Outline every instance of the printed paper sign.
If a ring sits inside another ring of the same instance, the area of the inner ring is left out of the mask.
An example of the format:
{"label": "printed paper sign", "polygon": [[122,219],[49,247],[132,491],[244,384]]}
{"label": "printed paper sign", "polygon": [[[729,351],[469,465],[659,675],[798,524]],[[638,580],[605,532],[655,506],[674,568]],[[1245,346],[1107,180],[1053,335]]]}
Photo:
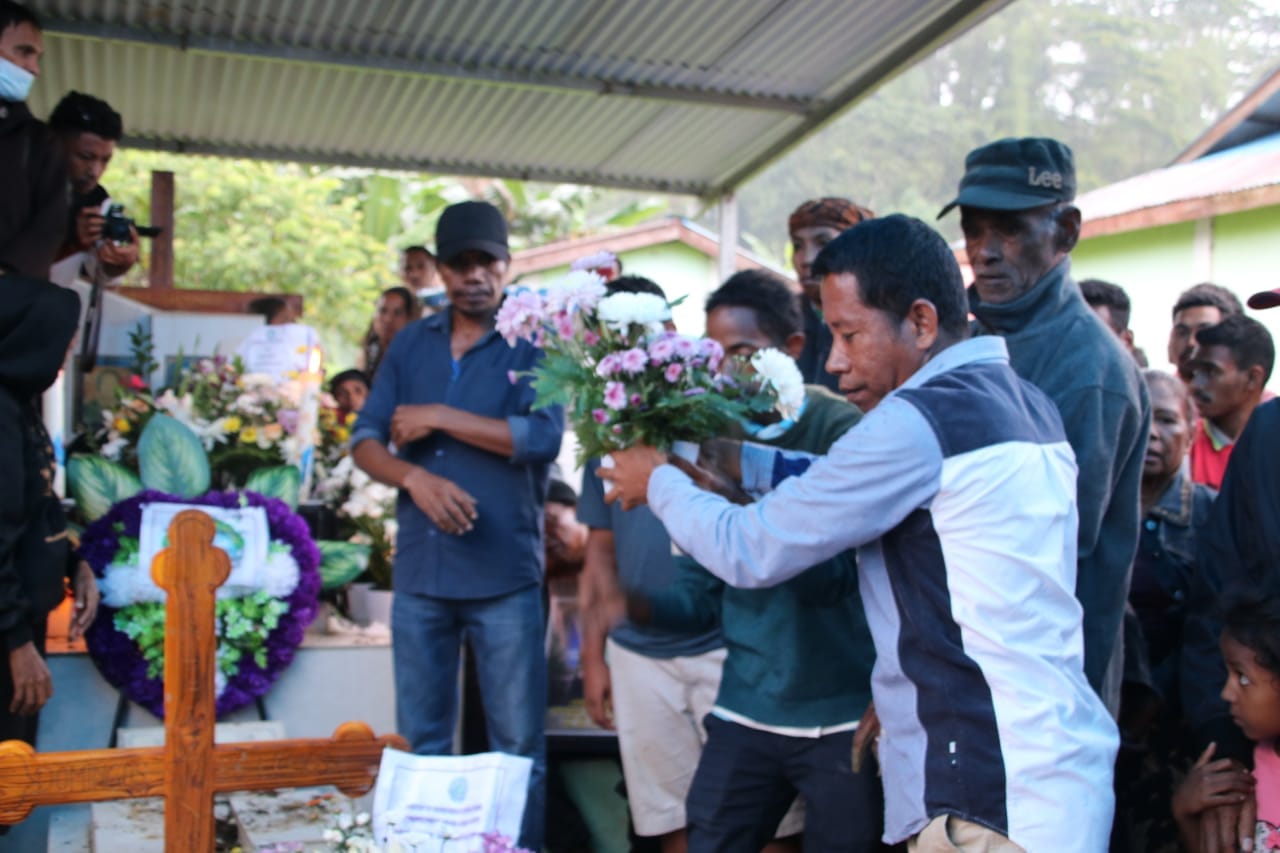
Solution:
{"label": "printed paper sign", "polygon": [[533,759],[494,752],[463,756],[420,756],[387,748],[383,754],[374,794],[373,825],[375,841],[385,847],[394,842],[430,850],[477,850],[482,833],[496,832],[514,841],[519,837]]}

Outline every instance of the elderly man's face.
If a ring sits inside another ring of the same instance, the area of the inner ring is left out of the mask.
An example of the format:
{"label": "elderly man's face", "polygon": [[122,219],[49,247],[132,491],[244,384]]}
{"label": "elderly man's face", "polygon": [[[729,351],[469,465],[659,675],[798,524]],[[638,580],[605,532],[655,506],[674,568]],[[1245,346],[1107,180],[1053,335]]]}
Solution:
{"label": "elderly man's face", "polygon": [[851,272],[825,276],[822,285],[824,316],[833,333],[833,346],[826,365],[827,371],[839,377],[839,389],[849,401],[867,412],[917,371],[926,359],[926,353],[920,349],[912,324],[907,319],[897,320],[885,312],[867,305],[862,301],[858,279]]}
{"label": "elderly man's face", "polygon": [[1026,293],[1066,255],[1059,237],[1054,204],[1021,211],[1004,211],[961,206],[961,224],[967,255],[974,274],[974,283],[981,301],[990,304],[1011,302]]}

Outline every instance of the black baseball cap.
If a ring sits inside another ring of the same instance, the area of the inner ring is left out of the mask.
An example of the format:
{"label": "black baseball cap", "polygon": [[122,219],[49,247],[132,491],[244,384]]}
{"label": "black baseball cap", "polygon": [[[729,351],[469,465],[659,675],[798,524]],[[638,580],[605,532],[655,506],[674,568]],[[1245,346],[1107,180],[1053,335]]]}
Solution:
{"label": "black baseball cap", "polygon": [[480,201],[467,201],[448,206],[442,213],[436,225],[436,254],[441,263],[447,264],[455,257],[469,250],[479,250],[501,260],[508,260],[510,256],[508,245],[508,226],[501,212],[494,205]]}
{"label": "black baseball cap", "polygon": [[1055,203],[1071,201],[1075,198],[1076,182],[1073,154],[1069,146],[1050,138],[1005,138],[970,151],[965,160],[965,175],[960,179],[958,195],[939,212],[938,219],[958,205],[994,210],[1024,210]]}
{"label": "black baseball cap", "polygon": [[1280,288],[1271,290],[1267,290],[1256,293],[1249,297],[1247,303],[1250,308],[1257,309],[1268,309],[1280,306]]}

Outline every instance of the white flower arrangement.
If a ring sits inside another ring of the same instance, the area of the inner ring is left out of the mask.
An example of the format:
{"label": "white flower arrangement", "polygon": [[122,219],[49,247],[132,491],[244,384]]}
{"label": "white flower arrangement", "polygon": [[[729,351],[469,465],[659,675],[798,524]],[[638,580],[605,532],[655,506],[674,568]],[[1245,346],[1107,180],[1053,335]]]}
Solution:
{"label": "white flower arrangement", "polygon": [[667,301],[656,294],[644,293],[627,293],[623,292],[610,295],[600,300],[596,308],[599,320],[615,331],[624,332],[633,324],[647,327],[652,334],[661,332],[663,323],[671,319],[671,313]]}
{"label": "white flower arrangement", "polygon": [[772,390],[777,398],[775,409],[785,419],[794,419],[799,413],[804,403],[805,395],[803,377],[794,360],[789,356],[774,348],[765,348],[756,351],[751,358],[751,364],[763,384]]}

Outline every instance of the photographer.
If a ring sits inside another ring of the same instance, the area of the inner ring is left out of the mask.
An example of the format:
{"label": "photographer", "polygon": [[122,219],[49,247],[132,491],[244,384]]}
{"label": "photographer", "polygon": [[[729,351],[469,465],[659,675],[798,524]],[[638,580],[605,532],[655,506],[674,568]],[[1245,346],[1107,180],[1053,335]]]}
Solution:
{"label": "photographer", "polygon": [[44,280],[55,255],[66,214],[66,186],[64,162],[47,127],[32,116],[25,101],[38,74],[43,50],[42,32],[38,19],[24,7],[8,0],[0,0],[0,189],[0,276],[11,272]]}
{"label": "photographer", "polygon": [[124,275],[138,260],[138,232],[131,224],[117,228],[119,233],[103,233],[111,203],[108,192],[99,182],[111,160],[117,143],[123,134],[122,117],[105,102],[89,95],[73,91],[61,99],[50,116],[49,124],[61,143],[72,192],[71,211],[63,242],[50,274],[52,280],[66,287],[79,276],[93,282],[97,264],[104,280],[114,280]]}

